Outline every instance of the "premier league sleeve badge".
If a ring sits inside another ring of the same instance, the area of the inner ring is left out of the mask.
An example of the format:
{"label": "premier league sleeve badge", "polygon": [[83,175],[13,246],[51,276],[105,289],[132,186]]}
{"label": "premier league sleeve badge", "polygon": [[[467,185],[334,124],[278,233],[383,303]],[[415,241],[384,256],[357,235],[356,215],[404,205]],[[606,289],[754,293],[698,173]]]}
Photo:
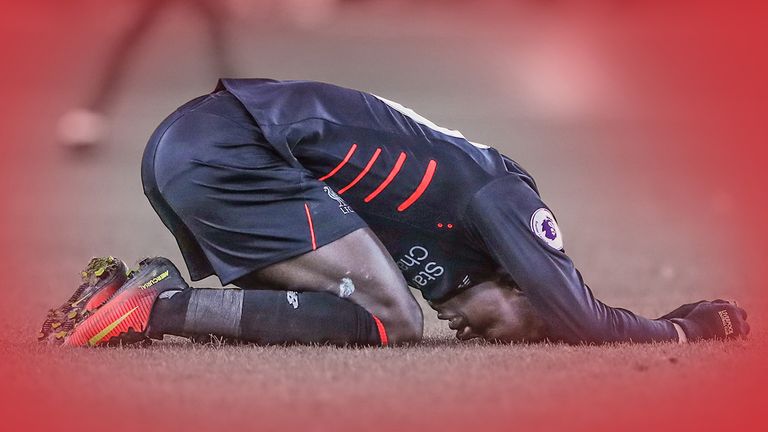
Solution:
{"label": "premier league sleeve badge", "polygon": [[547,208],[540,208],[533,213],[530,222],[530,227],[534,234],[546,242],[548,246],[558,250],[563,250],[563,241],[561,232],[553,215]]}

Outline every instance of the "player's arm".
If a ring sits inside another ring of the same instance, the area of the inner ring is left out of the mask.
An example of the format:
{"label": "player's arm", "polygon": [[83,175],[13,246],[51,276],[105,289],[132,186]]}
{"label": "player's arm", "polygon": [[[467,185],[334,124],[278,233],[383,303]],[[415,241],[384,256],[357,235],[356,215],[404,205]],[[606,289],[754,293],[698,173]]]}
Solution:
{"label": "player's arm", "polygon": [[[686,316],[672,320],[665,317],[654,320],[639,316],[628,310],[608,306],[595,298],[570,259],[562,250],[562,238],[553,217],[534,190],[514,175],[490,183],[475,195],[466,212],[464,222],[478,241],[521,288],[546,323],[551,338],[571,343],[581,343],[677,341],[681,339],[681,327],[686,333],[696,333],[694,339],[745,334],[747,330],[744,311],[727,303],[704,302],[698,310],[691,309]],[[721,310],[731,318],[731,335],[720,323]],[[545,221],[547,217],[551,218],[552,225]]]}

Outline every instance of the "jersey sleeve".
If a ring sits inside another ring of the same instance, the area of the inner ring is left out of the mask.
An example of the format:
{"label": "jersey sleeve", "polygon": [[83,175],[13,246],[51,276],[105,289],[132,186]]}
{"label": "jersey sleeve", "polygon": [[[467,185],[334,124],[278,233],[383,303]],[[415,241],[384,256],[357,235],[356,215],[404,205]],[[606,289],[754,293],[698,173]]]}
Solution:
{"label": "jersey sleeve", "polygon": [[666,320],[651,320],[637,315],[627,310],[608,306],[596,299],[563,249],[562,236],[553,215],[533,189],[518,177],[511,175],[493,181],[475,194],[466,211],[464,222],[478,242],[509,275],[526,295],[547,324],[551,339],[572,343],[584,343],[677,341],[677,333],[672,323]]}

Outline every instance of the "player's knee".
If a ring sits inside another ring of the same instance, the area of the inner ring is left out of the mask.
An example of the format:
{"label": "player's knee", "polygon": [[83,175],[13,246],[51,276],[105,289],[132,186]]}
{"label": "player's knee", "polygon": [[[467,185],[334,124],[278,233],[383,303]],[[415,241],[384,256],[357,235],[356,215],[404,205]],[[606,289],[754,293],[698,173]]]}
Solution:
{"label": "player's knee", "polygon": [[359,285],[359,290],[363,295],[367,304],[366,308],[381,321],[386,330],[389,342],[393,344],[402,343],[411,343],[420,341],[423,333],[423,316],[421,308],[409,289],[401,274],[396,271],[384,271],[380,269],[374,274],[368,275],[367,279]]}
{"label": "player's knee", "polygon": [[408,299],[394,303],[383,309],[378,317],[382,322],[386,330],[390,344],[413,343],[418,342],[422,339],[423,333],[423,313],[417,301],[410,295],[410,299]]}
{"label": "player's knee", "polygon": [[396,343],[415,343],[421,341],[423,334],[423,314],[421,308],[415,300],[408,306],[405,314],[404,327],[399,338],[400,340],[393,342]]}

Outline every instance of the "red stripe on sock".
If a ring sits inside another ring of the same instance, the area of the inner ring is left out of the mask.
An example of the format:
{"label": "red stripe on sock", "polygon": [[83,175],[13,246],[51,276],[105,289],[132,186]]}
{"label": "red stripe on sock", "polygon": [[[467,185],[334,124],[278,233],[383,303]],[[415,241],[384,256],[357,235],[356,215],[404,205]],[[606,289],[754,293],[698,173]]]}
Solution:
{"label": "red stripe on sock", "polygon": [[364,202],[368,203],[377,196],[393,181],[395,177],[399,172],[403,165],[406,159],[406,153],[401,152],[393,168],[385,180],[369,195],[364,199]]}
{"label": "red stripe on sock", "polygon": [[411,196],[398,206],[397,210],[401,212],[405,210],[418,200],[426,190],[431,182],[433,177],[436,170],[437,162],[434,160],[430,160],[424,175],[420,183],[416,189]]}
{"label": "red stripe on sock", "polygon": [[370,170],[377,159],[381,152],[381,148],[377,148],[371,158],[367,164],[357,177],[351,182],[347,185],[338,191],[340,195],[344,193],[349,189],[359,182]]}
{"label": "red stripe on sock", "polygon": [[324,181],[337,173],[351,158],[357,148],[357,144],[353,144],[344,158],[333,170],[324,176],[319,178],[320,181]]}
{"label": "red stripe on sock", "polygon": [[312,250],[316,250],[317,248],[316,240],[314,230],[313,223],[309,207],[307,203],[304,204],[307,219],[309,227],[312,245]]}
{"label": "red stripe on sock", "polygon": [[376,324],[380,338],[381,346],[388,346],[388,339],[387,334],[385,328],[383,324],[379,319],[379,318],[372,314],[371,316],[372,316]]}

